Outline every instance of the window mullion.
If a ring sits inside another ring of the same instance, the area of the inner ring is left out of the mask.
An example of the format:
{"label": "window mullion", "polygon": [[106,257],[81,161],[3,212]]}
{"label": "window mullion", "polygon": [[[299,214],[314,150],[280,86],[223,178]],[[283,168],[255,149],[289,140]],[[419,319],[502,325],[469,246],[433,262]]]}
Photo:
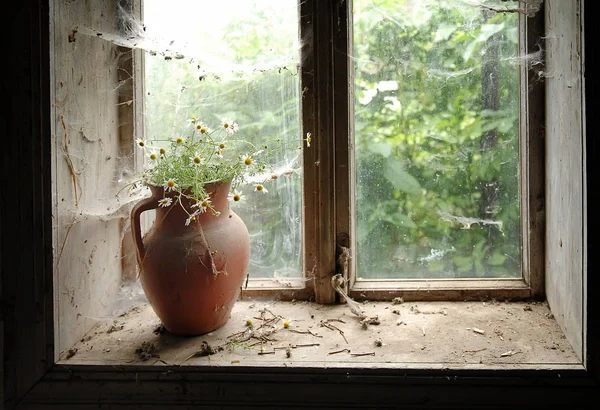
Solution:
{"label": "window mullion", "polygon": [[[520,69],[521,93],[520,155],[521,189],[521,216],[522,222],[523,276],[525,281],[530,287],[532,296],[539,297],[544,295],[545,255],[545,182],[544,137],[545,115],[545,89],[543,77],[539,76],[539,71],[530,64],[522,64]],[[531,17],[520,15],[519,28],[520,35],[519,44],[519,55],[530,55],[546,48],[539,44],[544,35],[544,16],[543,9]]]}
{"label": "window mullion", "polygon": [[331,285],[331,278],[336,272],[336,240],[335,236],[336,222],[334,195],[335,191],[335,179],[333,163],[334,156],[333,101],[333,69],[332,65],[333,45],[332,41],[333,25],[333,1],[311,0],[300,3],[300,21],[303,44],[301,60],[302,84],[302,111],[304,131],[312,133],[312,142],[310,148],[304,150],[303,164],[304,174],[304,266],[310,283],[314,283],[315,297],[317,303],[335,303],[337,294]]}
{"label": "window mullion", "polygon": [[334,6],[333,55],[334,134],[335,154],[334,158],[335,180],[335,229],[336,233],[337,269],[348,280],[352,271],[352,237],[352,217],[354,213],[353,192],[354,185],[353,180],[354,169],[351,140],[353,124],[350,120],[353,109],[353,90],[354,78],[353,73],[350,69],[349,58],[352,41],[351,7],[352,1],[336,2]]}

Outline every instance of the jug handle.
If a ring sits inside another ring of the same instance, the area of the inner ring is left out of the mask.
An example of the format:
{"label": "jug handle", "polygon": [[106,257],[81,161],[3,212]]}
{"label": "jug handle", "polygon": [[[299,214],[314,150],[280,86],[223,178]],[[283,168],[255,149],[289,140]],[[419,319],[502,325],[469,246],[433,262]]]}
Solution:
{"label": "jug handle", "polygon": [[131,227],[133,238],[134,243],[137,251],[138,261],[141,264],[145,256],[145,248],[142,239],[141,229],[140,222],[140,217],[143,212],[154,209],[158,208],[158,202],[155,197],[151,197],[140,201],[132,208],[131,215]]}

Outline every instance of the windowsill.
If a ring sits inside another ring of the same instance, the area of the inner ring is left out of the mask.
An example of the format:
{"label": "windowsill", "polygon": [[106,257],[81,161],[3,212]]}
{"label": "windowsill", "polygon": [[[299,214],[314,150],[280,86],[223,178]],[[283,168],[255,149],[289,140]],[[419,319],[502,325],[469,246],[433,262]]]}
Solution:
{"label": "windowsill", "polygon": [[[552,315],[546,303],[532,302],[411,302],[394,305],[389,302],[369,302],[362,305],[369,316],[378,316],[381,324],[362,327],[359,319],[350,312],[348,305],[320,305],[308,302],[290,302],[255,300],[237,301],[228,324],[210,334],[196,337],[176,337],[165,332],[157,332],[160,322],[148,304],[137,305],[122,316],[98,325],[71,349],[72,356],[62,351],[59,365],[157,365],[289,367],[417,368],[556,369],[581,368],[581,364]],[[245,323],[250,317],[256,330],[261,325],[260,310],[268,306],[266,317],[280,316],[291,322],[288,329],[283,328],[283,319],[274,321],[276,330],[263,345],[256,337],[240,343],[226,345],[232,336],[248,330]],[[209,356],[189,357],[200,350],[203,340],[212,347],[225,346],[223,350]],[[142,360],[138,350],[147,341],[156,349],[148,360]],[[286,357],[286,348],[291,345],[290,358]],[[382,346],[376,346],[376,340],[381,340]],[[329,318],[328,327],[322,326]]]}

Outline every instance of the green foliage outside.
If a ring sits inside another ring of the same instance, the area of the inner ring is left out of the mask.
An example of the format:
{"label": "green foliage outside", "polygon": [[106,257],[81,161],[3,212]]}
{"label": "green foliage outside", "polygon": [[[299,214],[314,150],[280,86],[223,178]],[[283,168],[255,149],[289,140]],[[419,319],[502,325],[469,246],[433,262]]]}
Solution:
{"label": "green foliage outside", "polygon": [[[358,274],[361,278],[450,278],[509,277],[520,276],[520,225],[518,164],[519,132],[518,66],[514,63],[518,48],[517,16],[513,14],[487,13],[458,1],[355,0],[354,8],[356,98],[355,111],[357,180],[358,246],[357,252]],[[482,87],[483,62],[496,71],[495,78]],[[416,8],[419,3],[426,4],[426,10]],[[487,220],[483,223],[469,223],[474,220]],[[390,91],[390,81],[398,88]]]}

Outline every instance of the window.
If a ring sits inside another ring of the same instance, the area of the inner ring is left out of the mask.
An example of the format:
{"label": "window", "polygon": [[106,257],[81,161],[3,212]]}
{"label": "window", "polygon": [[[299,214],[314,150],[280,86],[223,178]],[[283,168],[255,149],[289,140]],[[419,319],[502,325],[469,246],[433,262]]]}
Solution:
{"label": "window", "polygon": [[[65,354],[91,330],[123,314],[144,298],[136,278],[136,264],[127,220],[128,210],[144,193],[122,191],[114,195],[146,161],[134,147],[136,138],[152,141],[181,133],[191,115],[210,122],[233,117],[256,143],[269,134],[298,145],[297,152],[274,158],[282,172],[268,184],[269,195],[248,195],[247,207],[239,210],[251,230],[253,250],[250,277],[243,298],[294,301],[314,300],[318,304],[357,307],[356,301],[444,301],[525,299],[543,295],[544,257],[542,124],[544,111],[540,16],[534,2],[518,12],[499,2],[477,7],[460,2],[393,2],[357,0],[351,3],[277,1],[243,2],[230,13],[230,3],[194,11],[193,3],[144,1],[144,25],[138,16],[143,5],[124,1],[114,7],[106,1],[90,11],[75,8],[70,15],[81,16],[77,22],[57,20],[55,32],[69,32],[68,38],[55,37],[62,58],[55,60],[55,226],[55,265],[57,281],[59,352]],[[226,16],[201,26],[194,22],[212,14]],[[125,325],[111,323],[104,332],[110,335]],[[345,281],[332,283],[338,273]],[[450,311],[436,306],[435,313]],[[474,327],[460,321],[462,329]],[[416,333],[425,336],[425,325]]]}
{"label": "window", "polygon": [[[134,328],[119,329],[119,316],[106,314],[127,263],[122,224],[128,204],[111,202],[113,191],[105,188],[128,176],[126,164],[132,159],[131,122],[125,120],[142,87],[130,87],[140,66],[128,68],[132,53],[128,43],[114,34],[115,2],[21,2],[9,24],[21,31],[8,46],[18,63],[6,66],[13,108],[6,122],[12,138],[6,139],[6,166],[19,176],[17,192],[2,205],[3,256],[1,283],[3,314],[0,318],[4,387],[5,407],[71,407],[153,403],[159,407],[196,405],[200,397],[212,404],[251,402],[256,406],[333,405],[351,407],[359,404],[390,406],[409,402],[431,407],[472,407],[474,402],[489,406],[517,407],[533,397],[540,405],[555,404],[584,407],[598,387],[595,336],[585,328],[594,326],[595,298],[586,297],[586,286],[593,288],[593,275],[587,275],[586,263],[593,262],[586,249],[586,203],[594,198],[585,195],[586,147],[593,158],[593,141],[585,139],[585,123],[591,130],[592,118],[584,119],[583,57],[590,57],[592,29],[583,37],[583,14],[592,10],[581,2],[545,1],[546,28],[524,42],[535,51],[535,38],[544,37],[546,104],[545,139],[546,207],[530,206],[526,213],[546,212],[545,273],[548,302],[582,363],[578,366],[556,362],[551,370],[516,366],[507,371],[481,369],[475,349],[469,353],[475,360],[450,370],[442,364],[413,362],[404,370],[376,369],[345,351],[331,356],[346,355],[347,369],[285,369],[280,361],[232,370],[234,363],[216,369],[199,366],[146,366],[138,362],[109,361],[114,353],[133,351],[135,346],[117,341]],[[98,322],[115,327],[106,336],[114,336],[115,346],[93,346],[99,354],[84,367],[59,357],[59,349],[92,335]],[[423,341],[432,336],[429,328],[417,337]],[[442,321],[453,317],[449,315],[425,315]],[[585,77],[586,85],[593,85],[594,76]],[[534,305],[528,314],[539,320]],[[330,334],[343,340],[341,334],[323,328]],[[51,158],[53,176],[46,172]],[[537,319],[530,330],[540,330]],[[501,304],[513,310],[521,305]],[[301,350],[293,350],[294,357],[301,356]],[[528,131],[536,127],[520,124]],[[593,19],[586,13],[585,24]],[[543,350],[556,352],[550,345]],[[493,338],[479,339],[483,344]],[[321,313],[328,307],[318,306]]]}
{"label": "window", "polygon": [[[539,174],[530,173],[542,158],[537,146],[529,143],[528,125],[541,108],[529,100],[541,83],[535,80],[543,56],[524,43],[540,6],[509,13],[500,1],[482,7],[461,2],[418,1],[414,2],[356,1],[333,6],[291,1],[215,4],[209,8],[184,1],[166,3],[144,1],[144,20],[150,37],[171,39],[183,57],[175,61],[163,53],[145,56],[145,131],[149,140],[181,131],[175,127],[193,115],[239,118],[248,134],[266,134],[299,141],[309,131],[314,145],[297,155],[278,158],[282,166],[303,174],[303,180],[276,180],[269,196],[250,197],[251,204],[241,211],[250,228],[253,242],[249,289],[292,287],[305,296],[313,292],[299,291],[314,284],[318,300],[331,302],[337,297],[328,279],[347,265],[344,273],[356,295],[390,291],[419,293],[419,289],[440,290],[440,298],[449,298],[442,289],[468,290],[500,296],[522,296],[539,293],[540,279],[530,272],[540,270],[541,259],[534,256],[540,233],[530,228],[536,222],[526,213],[531,187],[540,186]],[[199,14],[222,16],[202,25],[195,24]]]}

